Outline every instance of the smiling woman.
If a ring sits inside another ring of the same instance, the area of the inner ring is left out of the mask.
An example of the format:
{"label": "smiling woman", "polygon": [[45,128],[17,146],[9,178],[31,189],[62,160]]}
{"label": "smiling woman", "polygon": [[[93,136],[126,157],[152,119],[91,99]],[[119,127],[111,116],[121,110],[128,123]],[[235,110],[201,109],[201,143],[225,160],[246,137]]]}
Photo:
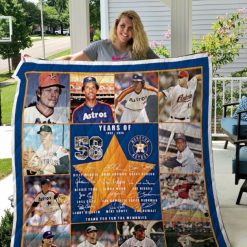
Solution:
{"label": "smiling woman", "polygon": [[136,12],[132,10],[128,10],[121,13],[115,21],[111,34],[110,39],[103,40],[97,41],[89,45],[85,50],[78,53],[60,58],[60,59],[67,60],[96,61],[113,61],[130,60],[153,59],[158,58],[156,54],[152,51],[148,44],[147,36],[140,18]]}

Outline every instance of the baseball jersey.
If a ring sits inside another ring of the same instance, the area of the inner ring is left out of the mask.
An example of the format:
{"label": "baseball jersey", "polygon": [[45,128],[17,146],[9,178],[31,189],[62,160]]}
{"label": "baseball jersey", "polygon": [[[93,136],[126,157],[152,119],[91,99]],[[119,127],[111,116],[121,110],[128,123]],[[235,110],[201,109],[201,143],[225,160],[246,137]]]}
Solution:
{"label": "baseball jersey", "polygon": [[112,123],[114,122],[112,110],[110,105],[102,102],[97,101],[97,102],[94,107],[90,107],[85,103],[79,106],[74,110],[72,119],[73,123]]}
{"label": "baseball jersey", "polygon": [[43,193],[42,191],[37,194],[32,205],[32,207],[36,207],[39,205],[41,209],[45,213],[50,213],[54,212],[58,210],[61,210],[60,206],[57,201],[57,200],[59,193],[58,193],[54,191],[50,190],[46,193]]}
{"label": "baseball jersey", "polygon": [[184,173],[197,173],[201,171],[201,167],[198,164],[195,158],[193,153],[189,148],[187,145],[186,147],[182,152],[178,151],[177,154],[177,161],[183,165],[180,167],[176,167],[173,169],[177,169],[180,171]]}
{"label": "baseball jersey", "polygon": [[[92,43],[83,51],[91,61],[116,61],[129,60],[133,60],[130,56],[128,50],[124,51],[120,51],[116,50],[112,44],[111,40],[107,39],[106,40],[102,40],[96,41]],[[146,59],[152,59],[159,58],[152,50],[150,47],[147,52],[147,56]]]}
{"label": "baseball jersey", "polygon": [[176,85],[175,87],[171,87],[167,89],[162,91],[165,95],[167,99],[171,101],[171,111],[170,116],[176,118],[189,118],[191,115],[192,106],[194,94],[197,86],[197,80],[196,76],[189,81],[188,82],[188,88],[181,87],[180,85]]}
{"label": "baseball jersey", "polygon": [[[69,169],[69,153],[66,149],[61,146],[60,146],[53,144],[52,144],[49,150],[45,149],[44,149],[43,145],[40,145],[36,152],[37,156],[40,158],[42,166],[51,165],[55,167],[55,173],[61,174],[64,173],[68,173]],[[45,167],[43,170],[43,174],[50,174],[50,172],[45,170]]]}
{"label": "baseball jersey", "polygon": [[135,236],[131,237],[133,238],[130,238],[124,242],[121,246],[122,247],[156,247],[156,246],[155,242],[151,239],[147,237],[144,238],[144,240],[140,241],[135,238]]}
{"label": "baseball jersey", "polygon": [[150,95],[157,95],[157,89],[153,87],[149,86],[144,86],[140,93],[135,92],[134,87],[130,87],[124,90],[118,97],[118,102],[125,101],[126,101],[125,106],[125,108],[130,109],[128,110],[138,111],[142,110],[145,106],[148,98]]}
{"label": "baseball jersey", "polygon": [[88,241],[86,240],[84,241],[78,245],[76,246],[79,247],[104,247],[104,245],[97,241],[97,243],[96,244],[92,244]]}
{"label": "baseball jersey", "polygon": [[178,196],[183,199],[188,199],[189,197],[189,191],[192,187],[194,185],[187,183],[179,185],[178,185],[173,188],[173,190],[178,192]]}
{"label": "baseball jersey", "polygon": [[46,123],[50,124],[57,123],[68,123],[69,117],[69,108],[65,107],[55,107],[52,115],[46,117],[38,110],[36,106],[32,106],[24,109],[24,123],[37,123],[35,124]]}

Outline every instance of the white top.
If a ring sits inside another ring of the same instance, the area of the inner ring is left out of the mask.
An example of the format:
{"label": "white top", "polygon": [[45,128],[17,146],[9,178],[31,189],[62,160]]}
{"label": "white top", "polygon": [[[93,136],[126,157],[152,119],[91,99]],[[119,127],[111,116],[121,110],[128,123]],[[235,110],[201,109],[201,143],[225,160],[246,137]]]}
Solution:
{"label": "white top", "polygon": [[[40,145],[36,152],[37,156],[40,158],[42,166],[53,165],[51,166],[56,166],[60,165],[60,158],[64,157],[69,155],[69,153],[66,149],[61,146],[60,146],[53,144],[52,144],[51,148],[47,150],[45,149],[44,149],[43,145]],[[45,168],[44,168],[43,173],[46,174],[50,174],[50,171],[46,172]]]}
{"label": "white top", "polygon": [[76,246],[79,247],[104,247],[104,245],[97,241],[97,243],[96,244],[92,244],[86,240],[84,241],[78,245]]}
{"label": "white top", "polygon": [[187,173],[198,173],[201,171],[201,167],[198,164],[195,158],[193,153],[189,148],[187,145],[186,147],[182,152],[178,151],[177,154],[177,161],[182,164],[182,165],[183,166],[174,168],[176,170],[177,168],[180,172]]}
{"label": "white top", "polygon": [[24,123],[38,123],[36,124],[43,123],[49,124],[58,123],[68,123],[69,119],[69,108],[67,107],[55,107],[54,110],[53,114],[47,117],[42,114],[37,108],[36,106],[32,106],[24,109]]}
{"label": "white top", "polygon": [[46,213],[51,213],[61,209],[57,201],[58,193],[54,191],[50,190],[48,192],[44,194],[41,190],[41,192],[37,194],[34,200],[35,203],[39,203],[38,204],[45,214]]}
{"label": "white top", "polygon": [[184,118],[189,118],[191,115],[192,106],[194,94],[197,86],[197,80],[196,76],[189,81],[188,82],[188,88],[181,87],[180,85],[176,85],[175,87],[171,87],[167,89],[162,91],[165,95],[167,99],[171,101],[171,111],[170,115],[173,117]]}
{"label": "white top", "polygon": [[147,237],[145,237],[145,239],[141,241],[137,240],[134,235],[132,238],[130,238],[123,243],[120,247],[156,247],[156,246],[155,242],[151,239]]}
{"label": "white top", "polygon": [[124,101],[126,101],[125,106],[125,108],[136,111],[140,111],[141,110],[145,107],[147,100],[150,95],[157,95],[155,88],[148,86],[144,86],[144,87],[139,94],[134,91],[134,87],[131,87],[126,89],[120,94],[118,98],[119,102]]}

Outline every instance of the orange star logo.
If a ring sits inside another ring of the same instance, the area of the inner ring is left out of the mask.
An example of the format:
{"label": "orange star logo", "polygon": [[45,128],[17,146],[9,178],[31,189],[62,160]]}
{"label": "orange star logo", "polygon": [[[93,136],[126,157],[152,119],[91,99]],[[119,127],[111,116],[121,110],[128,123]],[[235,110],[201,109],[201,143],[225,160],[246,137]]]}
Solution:
{"label": "orange star logo", "polygon": [[92,183],[94,187],[93,190],[92,200],[90,209],[90,213],[94,213],[96,211],[113,202],[118,202],[131,208],[141,213],[141,205],[139,200],[137,188],[137,184],[154,168],[155,164],[152,164],[144,162],[131,161],[127,159],[120,145],[116,136],[114,135],[111,140],[102,160],[101,161],[86,163],[87,164],[74,165],[74,168],[84,176],[88,181]]}

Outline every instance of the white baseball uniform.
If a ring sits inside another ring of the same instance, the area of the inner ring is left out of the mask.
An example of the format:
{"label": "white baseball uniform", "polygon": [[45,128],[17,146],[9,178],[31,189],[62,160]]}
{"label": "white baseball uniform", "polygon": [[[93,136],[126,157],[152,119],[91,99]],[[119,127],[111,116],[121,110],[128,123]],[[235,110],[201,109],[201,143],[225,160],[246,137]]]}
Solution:
{"label": "white baseball uniform", "polygon": [[177,161],[182,164],[182,166],[178,166],[173,169],[174,172],[189,173],[199,173],[201,172],[201,168],[198,164],[195,158],[193,153],[189,148],[187,145],[186,147],[182,152],[178,151],[177,154]]}
{"label": "white baseball uniform", "polygon": [[45,123],[51,124],[54,123],[68,123],[69,119],[69,108],[67,107],[54,107],[54,111],[52,115],[46,117],[38,110],[36,106],[32,106],[24,109],[24,123],[38,123],[36,124]]}
{"label": "white baseball uniform", "polygon": [[135,238],[135,236],[131,237],[133,238],[130,238],[123,243],[120,247],[156,247],[156,246],[155,242],[151,239],[147,237],[144,238],[144,240],[140,241]]}
{"label": "white baseball uniform", "polygon": [[53,144],[49,150],[45,149],[44,149],[43,145],[39,145],[41,146],[37,149],[36,154],[40,159],[41,164],[44,169],[42,170],[43,174],[51,174],[51,173],[48,169],[48,172],[45,168],[46,166],[51,165],[55,167],[55,174],[65,174],[69,172],[69,153],[66,149],[61,146],[60,146]]}
{"label": "white baseball uniform", "polygon": [[165,95],[167,99],[171,101],[170,117],[168,121],[178,122],[182,121],[185,122],[189,122],[190,120],[191,113],[194,94],[197,86],[197,79],[195,75],[191,80],[188,81],[188,88],[181,87],[180,85],[176,85],[175,87],[171,87],[167,89],[162,91]]}
{"label": "white baseball uniform", "polygon": [[97,241],[97,243],[96,244],[92,244],[87,240],[84,241],[78,245],[76,246],[79,247],[104,247],[104,245]]}
{"label": "white baseball uniform", "polygon": [[123,91],[118,97],[118,101],[120,102],[124,102],[125,100],[124,111],[121,117],[120,122],[136,122],[137,119],[141,111],[145,106],[148,98],[151,95],[157,95],[156,88],[149,86],[144,86],[140,93],[136,93],[133,87],[128,88]]}
{"label": "white baseball uniform", "polygon": [[44,194],[42,191],[37,194],[32,205],[32,207],[37,207],[38,205],[41,211],[42,211],[41,220],[39,225],[44,225],[48,222],[46,221],[52,221],[52,222],[54,225],[59,224],[63,224],[62,210],[61,210],[60,206],[57,201],[57,200],[59,193],[56,192],[52,190],[49,190],[48,192]]}

